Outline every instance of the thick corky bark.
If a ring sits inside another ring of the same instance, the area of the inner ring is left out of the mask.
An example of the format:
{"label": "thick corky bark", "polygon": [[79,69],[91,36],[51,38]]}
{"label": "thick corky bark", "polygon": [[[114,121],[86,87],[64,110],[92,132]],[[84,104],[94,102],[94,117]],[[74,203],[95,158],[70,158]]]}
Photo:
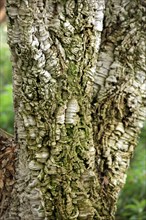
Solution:
{"label": "thick corky bark", "polygon": [[2,216],[6,211],[10,204],[11,198],[11,193],[13,189],[13,186],[15,182],[15,169],[14,171],[15,163],[15,152],[16,148],[14,144],[13,137],[0,128],[0,216]]}
{"label": "thick corky bark", "polygon": [[145,83],[144,58],[144,8],[140,1],[108,0],[105,5],[104,0],[66,1],[37,1],[33,0],[27,1],[21,1],[7,0],[8,28],[8,40],[12,54],[14,88],[15,126],[15,138],[19,145],[18,154],[18,160],[16,166],[16,183],[12,195],[13,199],[9,210],[2,219],[23,219],[33,219],[37,220],[46,219],[86,219],[113,220],[115,214],[118,195],[125,181],[127,167],[136,143],[136,139],[143,122],[145,109],[144,103]]}

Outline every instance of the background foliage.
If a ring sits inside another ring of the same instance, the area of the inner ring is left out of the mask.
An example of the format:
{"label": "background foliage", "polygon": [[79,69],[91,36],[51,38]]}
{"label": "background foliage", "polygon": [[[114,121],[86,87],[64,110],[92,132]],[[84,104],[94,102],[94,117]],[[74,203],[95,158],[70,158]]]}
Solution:
{"label": "background foliage", "polygon": [[[118,209],[116,217],[116,220],[146,220],[146,123],[141,134],[138,146],[136,148],[134,156],[132,160],[130,168],[128,171],[128,175],[126,184],[120,195],[118,205]],[[7,44],[6,33],[6,25],[4,24],[0,26],[0,127],[13,134],[13,124],[14,116],[12,100],[12,71],[10,59],[10,54],[9,49]]]}
{"label": "background foliage", "polygon": [[119,198],[117,216],[116,220],[146,220],[146,122],[145,125],[141,133],[138,145],[135,150],[134,156],[131,162],[130,169],[129,167],[126,184],[123,189]]}
{"label": "background foliage", "polygon": [[13,122],[14,114],[12,100],[12,69],[10,59],[10,52],[7,43],[6,30],[6,26],[7,25],[4,24],[0,25],[0,127],[6,130],[10,133],[13,133]]}

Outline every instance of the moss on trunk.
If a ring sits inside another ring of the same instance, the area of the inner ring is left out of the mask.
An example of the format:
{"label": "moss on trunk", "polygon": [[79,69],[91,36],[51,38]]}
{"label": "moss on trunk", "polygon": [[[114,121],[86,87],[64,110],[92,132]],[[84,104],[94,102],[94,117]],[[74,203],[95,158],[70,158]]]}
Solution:
{"label": "moss on trunk", "polygon": [[[37,1],[21,1],[7,0],[8,28],[8,41],[12,52],[14,91],[15,123],[15,140],[19,144],[16,183],[12,195],[13,200],[9,210],[2,219],[33,219],[37,220],[46,219],[78,219],[82,220],[86,219],[113,220],[115,214],[118,195],[125,181],[127,167],[135,145],[135,139],[138,134],[141,124],[144,119],[144,82],[145,78],[143,68],[144,60],[144,35],[142,25],[144,8],[138,3],[138,12],[133,16],[131,6],[136,7],[137,2],[127,2],[108,1],[104,12],[104,0],[92,1]],[[104,29],[102,33],[104,13]],[[137,34],[134,39],[133,34]]]}

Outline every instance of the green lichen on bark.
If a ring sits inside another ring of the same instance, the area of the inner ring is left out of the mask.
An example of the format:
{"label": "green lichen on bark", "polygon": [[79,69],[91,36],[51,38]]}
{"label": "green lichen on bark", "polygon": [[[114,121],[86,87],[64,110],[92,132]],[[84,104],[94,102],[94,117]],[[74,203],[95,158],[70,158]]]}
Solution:
{"label": "green lichen on bark", "polygon": [[[16,114],[15,124],[16,130],[15,135],[20,147],[18,154],[16,181],[12,196],[13,200],[9,211],[3,218],[12,219],[33,219],[37,220],[46,219],[100,219],[114,219],[118,194],[124,183],[125,174],[135,143],[135,137],[139,131],[138,127],[144,119],[144,90],[143,51],[143,30],[139,23],[143,17],[143,6],[139,5],[139,10],[142,14],[137,13],[136,18],[131,16],[131,5],[136,3],[127,2],[108,1],[106,6],[104,30],[101,37],[104,9],[104,1],[53,1],[19,1],[7,0],[8,28],[8,40],[12,53],[14,88],[14,105]],[[141,35],[133,39],[133,34],[141,31]]]}

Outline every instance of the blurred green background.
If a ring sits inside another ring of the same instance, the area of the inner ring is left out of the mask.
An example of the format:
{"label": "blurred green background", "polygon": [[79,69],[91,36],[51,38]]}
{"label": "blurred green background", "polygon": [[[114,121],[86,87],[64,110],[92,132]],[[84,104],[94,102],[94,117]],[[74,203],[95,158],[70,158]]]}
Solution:
{"label": "blurred green background", "polygon": [[9,132],[9,133],[13,133],[13,123],[14,113],[13,109],[12,88],[12,69],[10,59],[10,53],[9,48],[7,44],[7,35],[6,24],[4,23],[0,25],[0,127]]}
{"label": "blurred green background", "polygon": [[[128,171],[128,175],[126,184],[120,195],[118,205],[118,209],[116,217],[116,220],[146,220],[146,123],[141,133],[138,146],[136,148],[134,156],[131,162],[130,168]],[[9,49],[7,44],[6,25],[5,23],[0,26],[0,127],[10,133],[13,133],[13,126],[14,114],[12,100],[12,69],[10,59],[10,54]]]}

